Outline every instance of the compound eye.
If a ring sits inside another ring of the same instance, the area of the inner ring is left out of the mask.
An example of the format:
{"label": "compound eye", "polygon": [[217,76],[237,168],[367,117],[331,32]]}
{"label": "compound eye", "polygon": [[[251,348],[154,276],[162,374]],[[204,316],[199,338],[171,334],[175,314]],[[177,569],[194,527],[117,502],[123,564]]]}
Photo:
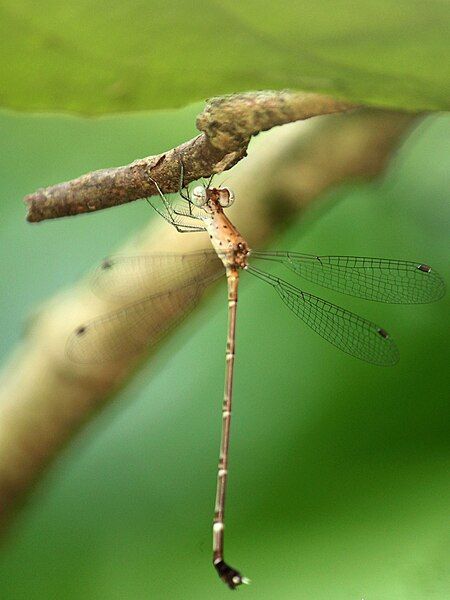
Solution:
{"label": "compound eye", "polygon": [[190,195],[190,199],[193,204],[198,207],[201,207],[206,203],[207,199],[207,195],[205,187],[201,185],[195,187],[192,191]]}
{"label": "compound eye", "polygon": [[220,188],[219,193],[219,201],[220,205],[224,208],[226,208],[232,205],[234,201],[235,197],[233,190],[229,188],[223,187],[225,188]]}

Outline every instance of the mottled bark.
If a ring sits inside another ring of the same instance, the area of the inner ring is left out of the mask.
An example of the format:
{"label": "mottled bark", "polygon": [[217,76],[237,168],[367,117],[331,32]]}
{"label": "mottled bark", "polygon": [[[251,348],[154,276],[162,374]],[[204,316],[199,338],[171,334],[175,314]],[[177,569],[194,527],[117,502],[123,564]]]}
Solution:
{"label": "mottled bark", "polygon": [[197,128],[204,133],[162,154],[136,160],[130,164],[122,167],[103,169],[86,174],[76,179],[38,190],[24,198],[28,208],[27,221],[34,222],[100,210],[157,194],[157,190],[150,178],[155,179],[164,193],[178,192],[180,180],[180,160],[184,166],[184,180],[186,184],[203,177],[229,169],[244,157],[251,137],[275,126],[324,114],[352,109],[354,105],[317,94],[309,93],[274,92],[257,92],[212,99],[197,120]]}

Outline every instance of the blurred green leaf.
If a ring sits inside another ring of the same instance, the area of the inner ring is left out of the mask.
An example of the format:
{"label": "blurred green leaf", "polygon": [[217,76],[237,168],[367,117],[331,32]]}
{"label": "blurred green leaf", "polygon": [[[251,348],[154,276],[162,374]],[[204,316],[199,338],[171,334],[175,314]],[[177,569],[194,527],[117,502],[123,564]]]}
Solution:
{"label": "blurred green leaf", "polygon": [[409,109],[438,110],[448,108],[450,82],[447,62],[438,58],[447,55],[450,5],[439,0],[412,2],[405,0],[360,1],[334,0],[261,3],[256,0],[241,2],[210,1],[114,0],[81,0],[63,3],[56,0],[32,1],[0,0],[1,106],[24,110],[60,110],[96,114],[179,106],[213,95],[254,89],[285,88],[320,91],[358,102]]}

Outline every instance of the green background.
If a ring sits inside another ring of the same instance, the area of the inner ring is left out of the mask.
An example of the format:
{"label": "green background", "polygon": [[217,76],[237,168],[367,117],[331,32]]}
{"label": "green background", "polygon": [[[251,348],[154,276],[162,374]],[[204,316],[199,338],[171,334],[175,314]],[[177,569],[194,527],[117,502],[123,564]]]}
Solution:
{"label": "green background", "polygon": [[[324,296],[379,322],[395,336],[402,355],[398,367],[380,369],[345,356],[297,321],[268,286],[244,276],[239,308],[235,397],[227,535],[227,558],[254,581],[239,593],[250,599],[363,600],[445,600],[450,594],[446,572],[449,490],[448,371],[449,298],[424,306],[387,306],[323,292]],[[192,315],[165,341],[152,361],[100,415],[84,429],[53,466],[18,519],[0,556],[0,596],[3,600],[68,599],[96,600],[193,599],[231,597],[210,567],[211,525],[219,435],[226,322],[225,287],[218,285]],[[0,295],[1,359],[5,359],[20,338],[28,315],[53,293],[72,282],[154,216],[143,201],[80,217],[32,225],[26,223],[22,196],[40,186],[63,181],[95,168],[117,165],[173,146],[196,134],[193,125],[198,106],[183,110],[88,121],[59,117],[27,117],[0,113],[1,142]],[[407,258],[430,263],[448,280],[448,190],[450,117],[438,116],[427,119],[403,145],[382,182],[342,186],[328,194],[329,207],[316,220],[314,209],[275,238],[270,247],[316,253],[342,253]]]}
{"label": "green background", "polygon": [[183,106],[210,96],[259,89],[318,91],[360,103],[414,110],[445,110],[449,108],[450,72],[448,68],[450,4],[442,0],[413,1],[409,0],[299,0],[262,2],[258,0],[232,1],[226,0],[78,0],[69,3],[57,0],[0,0],[0,105],[9,108],[38,111],[57,110],[88,114],[98,114]]}

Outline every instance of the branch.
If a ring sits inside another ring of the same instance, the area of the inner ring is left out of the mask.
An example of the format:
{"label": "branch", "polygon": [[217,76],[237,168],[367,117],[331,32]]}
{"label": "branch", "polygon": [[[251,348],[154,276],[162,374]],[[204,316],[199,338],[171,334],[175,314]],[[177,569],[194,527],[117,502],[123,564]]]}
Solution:
{"label": "branch", "polygon": [[99,210],[158,194],[150,178],[157,180],[164,194],[178,192],[180,175],[180,158],[184,166],[184,183],[187,184],[200,178],[229,169],[246,156],[248,144],[252,136],[275,126],[320,115],[349,110],[356,106],[318,94],[308,93],[274,92],[256,92],[222,97],[211,100],[197,120],[197,128],[204,133],[165,153],[136,160],[130,165],[91,172],[71,181],[58,184],[38,191],[25,197],[24,201],[28,206],[27,221],[34,222]]}
{"label": "branch", "polygon": [[[119,363],[81,366],[69,361],[64,351],[68,336],[79,324],[112,310],[117,310],[118,305],[94,297],[83,280],[77,286],[62,293],[46,303],[27,329],[26,335],[0,375],[0,529],[5,527],[46,469],[75,434],[127,380],[145,356],[131,359],[125,356]],[[230,210],[240,229],[257,248],[269,240],[286,214],[297,217],[326,189],[342,181],[356,177],[372,178],[380,173],[414,120],[412,116],[377,111],[363,112],[333,116],[307,124],[298,123],[271,131],[253,145],[248,160],[238,165],[227,182],[245,202],[237,202]],[[133,255],[151,252],[185,252],[209,246],[203,234],[179,235],[167,223],[155,221],[120,252]],[[174,294],[168,313],[156,315],[160,324],[175,323],[190,306],[187,300]],[[157,282],[163,274],[154,271],[153,276]],[[177,314],[172,309],[176,304],[180,307]],[[147,291],[151,295],[151,280]],[[132,285],[127,280],[122,286]]]}

